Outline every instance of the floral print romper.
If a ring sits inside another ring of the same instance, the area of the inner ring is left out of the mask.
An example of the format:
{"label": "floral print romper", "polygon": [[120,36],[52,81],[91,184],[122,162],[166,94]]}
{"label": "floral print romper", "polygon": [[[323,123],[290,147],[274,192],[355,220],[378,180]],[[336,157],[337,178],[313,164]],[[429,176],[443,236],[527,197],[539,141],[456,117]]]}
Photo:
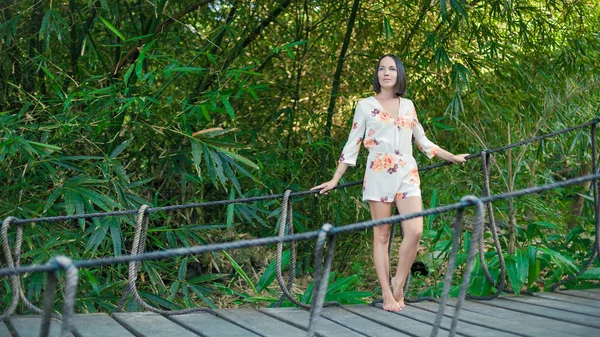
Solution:
{"label": "floral print romper", "polygon": [[398,117],[395,121],[390,113],[385,111],[376,98],[372,96],[358,101],[355,113],[352,128],[347,142],[341,154],[340,161],[355,167],[361,141],[369,151],[366,170],[363,183],[363,200],[371,200],[385,202],[391,202],[412,196],[421,196],[420,183],[417,164],[412,154],[412,147],[411,140],[414,140],[418,148],[430,158],[434,157],[440,148],[427,138],[421,125],[418,120],[413,102],[408,99],[400,98]]}

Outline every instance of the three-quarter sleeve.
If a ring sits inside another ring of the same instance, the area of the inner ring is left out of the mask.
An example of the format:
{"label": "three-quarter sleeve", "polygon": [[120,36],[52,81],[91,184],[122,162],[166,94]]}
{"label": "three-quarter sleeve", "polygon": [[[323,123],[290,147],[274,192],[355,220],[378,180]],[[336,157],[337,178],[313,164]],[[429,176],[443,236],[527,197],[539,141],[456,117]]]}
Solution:
{"label": "three-quarter sleeve", "polygon": [[419,123],[414,105],[413,104],[412,128],[413,136],[413,140],[419,149],[430,159],[434,157],[437,153],[440,147],[438,146],[427,138],[425,134],[424,130],[421,124]]}
{"label": "three-quarter sleeve", "polygon": [[351,166],[355,166],[358,155],[360,149],[360,145],[364,138],[366,127],[366,112],[362,108],[360,101],[356,107],[353,121],[352,128],[349,134],[348,140],[342,151],[339,161],[347,164]]}

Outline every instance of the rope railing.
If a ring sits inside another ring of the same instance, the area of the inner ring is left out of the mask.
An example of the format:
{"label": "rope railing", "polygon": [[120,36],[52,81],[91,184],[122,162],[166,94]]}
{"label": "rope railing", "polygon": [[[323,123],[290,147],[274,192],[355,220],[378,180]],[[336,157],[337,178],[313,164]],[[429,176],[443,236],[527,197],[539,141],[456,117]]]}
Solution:
{"label": "rope railing", "polygon": [[[118,263],[129,263],[128,284],[116,311],[121,309],[130,294],[143,309],[166,315],[171,315],[201,311],[210,311],[210,308],[195,308],[180,310],[163,310],[152,307],[141,299],[136,289],[136,280],[141,261],[266,245],[277,244],[277,280],[282,292],[281,298],[277,301],[276,306],[280,305],[286,298],[300,307],[311,310],[308,335],[314,335],[314,322],[319,318],[321,307],[340,304],[335,302],[323,303],[333,256],[334,238],[338,234],[361,230],[381,225],[398,223],[408,219],[458,210],[458,214],[454,227],[455,235],[460,232],[463,210],[472,205],[476,205],[476,222],[473,228],[471,248],[459,298],[459,305],[463,299],[488,299],[496,297],[504,291],[506,271],[493,216],[492,202],[521,196],[589,181],[593,181],[594,207],[596,218],[596,238],[592,255],[580,272],[552,286],[553,291],[566,282],[577,277],[592,265],[600,250],[600,230],[598,184],[599,173],[597,169],[596,126],[600,119],[596,118],[590,122],[533,138],[471,155],[467,159],[481,157],[484,180],[483,198],[465,197],[458,203],[442,206],[416,213],[357,223],[336,228],[326,223],[320,231],[293,234],[291,197],[315,194],[319,191],[305,191],[247,198],[151,208],[145,204],[137,210],[132,210],[27,219],[6,218],[2,226],[2,244],[9,268],[0,269],[0,276],[10,276],[13,289],[12,301],[8,309],[0,316],[0,320],[5,319],[15,310],[20,298],[30,310],[44,315],[43,325],[49,322],[50,317],[62,318],[48,311],[48,296],[43,311],[30,303],[24,295],[20,285],[19,275],[35,272],[46,272],[52,275],[59,269],[66,269],[71,276],[73,269],[107,265]],[[240,241],[144,253],[149,214],[155,212],[275,199],[282,198],[282,212],[279,225],[279,236]],[[54,260],[47,265],[20,267],[20,255],[23,224],[111,216],[131,215],[137,213],[136,230],[131,255],[85,260],[73,261],[68,264]],[[497,195],[490,195],[489,180],[489,165],[493,153],[534,142],[591,125],[593,174],[586,176]],[[299,302],[290,292],[295,276],[295,241],[317,239],[312,305]],[[472,296],[466,292],[472,267],[471,250],[479,249],[480,261],[487,279],[496,289],[496,293],[488,296]],[[489,226],[499,259],[501,272],[497,283],[492,277],[485,262],[483,241],[484,219],[483,205],[488,207]],[[290,265],[287,285],[283,280],[281,262],[282,247],[283,243],[290,243]],[[7,231],[10,225],[16,225],[17,229],[13,260],[8,241]],[[456,307],[450,334],[455,335],[460,305]],[[420,172],[451,164],[447,162],[420,168]],[[438,316],[443,315],[443,308],[447,295],[444,290]],[[406,298],[407,302],[437,299],[425,298]],[[337,186],[336,189],[357,185],[360,181]],[[70,331],[68,324],[64,324],[69,318],[62,317],[64,331]],[[324,263],[322,255],[326,241],[328,249]],[[46,293],[55,281],[49,276]],[[431,335],[436,335],[439,324],[437,320]],[[446,274],[446,280],[451,279],[453,271],[449,269]],[[452,250],[457,249],[458,241],[454,237]],[[67,280],[67,287],[74,289],[71,281]],[[65,304],[63,315],[71,310]]]}
{"label": "rope railing", "polygon": [[[466,197],[457,203],[441,206],[415,213],[394,216],[384,219],[372,220],[339,227],[326,224],[319,230],[309,232],[214,244],[127,255],[86,260],[70,261],[62,257],[53,259],[46,265],[24,266],[0,269],[0,276],[16,276],[36,272],[47,272],[51,274],[61,269],[67,270],[67,281],[65,289],[65,300],[62,319],[63,323],[62,336],[67,335],[71,330],[69,323],[72,317],[77,279],[76,275],[79,268],[86,268],[124,263],[129,263],[134,266],[142,261],[164,259],[173,257],[244,248],[305,240],[316,239],[314,284],[309,326],[306,336],[314,336],[315,325],[320,316],[320,311],[323,306],[334,252],[334,239],[336,235],[370,228],[386,224],[395,223],[414,218],[443,213],[456,210],[459,214],[455,223],[450,259],[454,262],[459,243],[458,236],[461,230],[462,213],[466,207],[476,206],[476,215],[471,244],[458,302],[453,319],[451,331],[453,337],[456,332],[456,324],[469,282],[476,248],[484,226],[484,214],[483,210],[484,204],[549,190],[600,179],[600,173],[594,174],[549,184],[482,198]],[[43,324],[47,324],[52,306],[48,304],[53,300],[54,278],[48,277]],[[453,273],[454,263],[450,263],[446,275],[446,281],[437,317],[443,316],[444,304],[446,302]],[[436,335],[440,322],[437,318],[433,328],[432,336]],[[325,242],[327,242],[327,253],[324,262],[322,261]],[[597,250],[600,241],[596,241]],[[142,208],[139,213],[144,214]]]}
{"label": "rope railing", "polygon": [[[258,201],[263,201],[283,198],[285,194],[273,194],[262,196],[234,199],[211,201],[199,203],[195,203],[147,208],[146,212],[152,213],[179,210],[193,208],[198,208],[223,205],[227,205],[235,203],[248,203]],[[48,222],[54,222],[103,217],[124,216],[137,214],[138,210],[127,210],[82,214],[78,214],[66,216],[59,216],[43,217],[23,219],[15,219],[13,224],[22,224]],[[600,116],[589,122],[578,125],[528,139],[491,149],[483,149],[482,152],[489,153],[494,153],[531,143],[590,126],[595,125],[600,122]],[[289,197],[300,197],[319,193],[319,190],[308,190],[290,193]],[[422,172],[453,164],[450,161],[419,168],[419,172]],[[362,184],[361,180],[336,186],[334,189],[341,189]],[[481,152],[464,157],[467,161],[481,156]]]}

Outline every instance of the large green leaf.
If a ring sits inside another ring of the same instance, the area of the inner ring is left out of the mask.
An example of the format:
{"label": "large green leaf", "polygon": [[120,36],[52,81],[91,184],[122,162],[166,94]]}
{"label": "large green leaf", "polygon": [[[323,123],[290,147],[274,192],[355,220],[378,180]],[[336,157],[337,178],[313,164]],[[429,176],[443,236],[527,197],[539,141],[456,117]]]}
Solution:
{"label": "large green leaf", "polygon": [[579,276],[578,279],[589,280],[600,280],[600,267],[597,267],[589,269]]}
{"label": "large green leaf", "polygon": [[255,295],[259,293],[253,283],[245,272],[241,267],[227,252],[223,251],[222,252],[222,253],[230,262],[232,266],[239,276],[243,278],[252,289]]}
{"label": "large green leaf", "polygon": [[528,260],[529,258],[528,271],[527,286],[530,287],[536,282],[540,274],[541,270],[541,264],[537,257],[537,247],[530,245],[528,248]]}
{"label": "large green leaf", "polygon": [[[276,260],[273,260],[265,270],[256,286],[257,291],[260,293],[269,286],[271,285],[276,278]],[[290,262],[290,250],[285,250],[282,254],[281,267],[283,271],[289,264]],[[285,278],[285,279],[287,283],[287,278]]]}
{"label": "large green leaf", "polygon": [[529,268],[529,260],[528,251],[518,250],[515,254],[506,256],[505,259],[508,277],[513,289],[517,295],[519,294],[522,286],[528,278]]}

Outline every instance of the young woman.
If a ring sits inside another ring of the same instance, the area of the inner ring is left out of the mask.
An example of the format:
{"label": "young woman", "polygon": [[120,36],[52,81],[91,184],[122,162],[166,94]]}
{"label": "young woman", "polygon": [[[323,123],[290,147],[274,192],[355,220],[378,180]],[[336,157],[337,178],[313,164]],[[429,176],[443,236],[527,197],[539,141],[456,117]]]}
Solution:
{"label": "young woman", "polygon": [[[463,163],[468,154],[454,155],[442,149],[427,139],[419,122],[413,102],[402,97],[406,92],[406,79],[403,64],[396,56],[389,54],[380,58],[375,72],[373,85],[376,95],[360,100],[357,105],[349,138],[343,150],[336,170],[331,180],[313,188],[325,193],[335,187],[349,165],[355,166],[361,141],[369,151],[363,185],[363,199],[368,201],[373,220],[390,217],[393,202],[401,215],[422,211],[422,205],[419,175],[416,161],[412,155],[412,139],[416,143],[417,147],[430,158],[437,156],[444,160],[456,163]],[[416,256],[423,228],[423,219],[419,217],[402,222],[403,239],[399,249],[399,259],[396,273],[390,284],[388,247],[390,234],[390,224],[374,227],[374,237],[373,254],[376,273],[382,290],[383,300],[383,308],[388,311],[399,311],[405,306],[404,301],[403,287],[411,266]]]}

